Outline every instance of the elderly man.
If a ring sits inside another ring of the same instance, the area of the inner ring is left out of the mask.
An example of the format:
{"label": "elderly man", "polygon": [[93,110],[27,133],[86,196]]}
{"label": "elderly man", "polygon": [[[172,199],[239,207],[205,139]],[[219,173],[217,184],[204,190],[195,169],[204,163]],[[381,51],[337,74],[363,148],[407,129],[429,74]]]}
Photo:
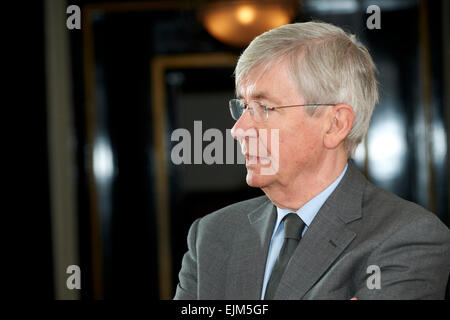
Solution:
{"label": "elderly man", "polygon": [[235,70],[237,98],[230,101],[230,110],[236,122],[232,130],[233,137],[239,141],[246,158],[247,185],[261,188],[266,195],[229,206],[195,221],[188,232],[188,250],[183,259],[175,299],[444,299],[450,269],[450,233],[447,227],[433,214],[368,182],[349,159],[367,131],[372,113],[378,98],[374,64],[366,48],[338,27],[324,23],[309,22],[286,25],[257,36],[241,56]]}

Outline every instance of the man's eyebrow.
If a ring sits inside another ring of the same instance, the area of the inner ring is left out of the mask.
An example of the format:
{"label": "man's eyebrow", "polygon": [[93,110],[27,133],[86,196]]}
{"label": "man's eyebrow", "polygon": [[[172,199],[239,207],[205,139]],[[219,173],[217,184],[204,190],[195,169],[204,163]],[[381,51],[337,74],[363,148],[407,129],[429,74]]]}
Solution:
{"label": "man's eyebrow", "polygon": [[[250,100],[265,100],[277,104],[278,101],[270,96],[263,92],[255,92],[250,95]],[[243,99],[242,95],[239,94],[236,98],[241,100]]]}
{"label": "man's eyebrow", "polygon": [[266,93],[260,92],[255,92],[255,93],[251,95],[252,99],[253,99],[270,100],[268,96],[268,95],[264,94]]}

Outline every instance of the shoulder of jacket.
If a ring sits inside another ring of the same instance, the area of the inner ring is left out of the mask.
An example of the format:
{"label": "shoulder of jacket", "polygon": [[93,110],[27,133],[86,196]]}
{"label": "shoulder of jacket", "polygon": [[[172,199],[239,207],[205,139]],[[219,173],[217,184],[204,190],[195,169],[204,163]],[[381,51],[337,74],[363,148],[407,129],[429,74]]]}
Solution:
{"label": "shoulder of jacket", "polygon": [[223,224],[224,222],[231,221],[241,220],[243,218],[247,219],[247,215],[252,211],[265,203],[270,202],[269,198],[264,195],[235,203],[234,203],[208,214],[200,219],[200,223],[204,225],[207,224]]}
{"label": "shoulder of jacket", "polygon": [[369,185],[363,201],[363,217],[372,220],[377,220],[381,224],[395,232],[408,229],[416,230],[417,233],[426,232],[440,233],[450,236],[450,232],[447,226],[435,214],[416,203],[404,199],[391,192],[369,183]]}

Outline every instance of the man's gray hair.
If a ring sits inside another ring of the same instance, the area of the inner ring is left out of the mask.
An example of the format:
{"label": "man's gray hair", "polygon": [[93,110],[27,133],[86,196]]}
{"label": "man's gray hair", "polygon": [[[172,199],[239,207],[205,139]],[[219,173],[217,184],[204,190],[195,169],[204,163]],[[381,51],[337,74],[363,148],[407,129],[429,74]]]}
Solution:
{"label": "man's gray hair", "polygon": [[[304,99],[304,103],[342,103],[350,105],[354,111],[355,117],[353,126],[346,139],[345,144],[349,155],[353,155],[356,148],[367,133],[370,121],[375,105],[378,101],[378,90],[375,76],[376,68],[366,47],[357,41],[354,35],[349,34],[340,28],[327,23],[317,22],[305,22],[285,25],[261,34],[253,40],[240,57],[235,71],[237,91],[242,84],[243,79],[256,67],[264,66],[264,70],[268,70],[274,62],[284,59],[288,62],[289,72]],[[311,116],[316,107],[309,107],[307,111]]]}

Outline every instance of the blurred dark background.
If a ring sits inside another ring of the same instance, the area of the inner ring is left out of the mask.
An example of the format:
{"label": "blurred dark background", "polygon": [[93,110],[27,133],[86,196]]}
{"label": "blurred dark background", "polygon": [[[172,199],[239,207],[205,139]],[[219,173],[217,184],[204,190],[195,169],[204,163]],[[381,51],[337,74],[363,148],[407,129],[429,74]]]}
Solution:
{"label": "blurred dark background", "polygon": [[[245,182],[245,166],[236,163],[240,156],[236,148],[233,155],[223,153],[233,164],[195,164],[175,165],[171,160],[171,150],[178,142],[170,140],[174,130],[184,128],[192,133],[192,164],[194,160],[195,121],[201,121],[201,134],[214,127],[221,132],[225,141],[233,122],[226,102],[234,96],[234,63],[254,29],[268,27],[272,10],[285,11],[287,21],[280,18],[272,23],[319,20],[336,24],[353,33],[368,47],[379,69],[380,102],[376,108],[368,135],[358,149],[354,160],[367,177],[378,185],[429,209],[448,225],[448,143],[450,75],[450,1],[394,0],[385,1],[341,0],[266,1],[229,1],[217,4],[213,1],[67,1],[48,0],[28,2],[26,19],[31,27],[16,26],[28,41],[22,44],[24,57],[17,69],[23,91],[16,99],[26,121],[27,164],[22,171],[28,176],[18,208],[28,205],[26,223],[38,231],[28,243],[25,258],[38,256],[36,287],[39,291],[38,297],[54,299],[99,299],[122,298],[167,299],[173,296],[189,227],[194,220],[226,205],[262,194],[261,190],[248,187]],[[67,290],[68,265],[79,265],[81,269],[81,290]],[[77,5],[81,10],[81,29],[69,30],[66,25],[68,5]],[[369,29],[366,23],[371,14],[366,12],[369,5],[377,5],[381,11],[381,29]],[[246,5],[241,13],[242,30],[228,13]],[[221,24],[220,11],[227,23],[212,27],[211,21]],[[200,138],[199,147],[205,148],[210,142]],[[18,36],[12,46],[20,43]]]}

